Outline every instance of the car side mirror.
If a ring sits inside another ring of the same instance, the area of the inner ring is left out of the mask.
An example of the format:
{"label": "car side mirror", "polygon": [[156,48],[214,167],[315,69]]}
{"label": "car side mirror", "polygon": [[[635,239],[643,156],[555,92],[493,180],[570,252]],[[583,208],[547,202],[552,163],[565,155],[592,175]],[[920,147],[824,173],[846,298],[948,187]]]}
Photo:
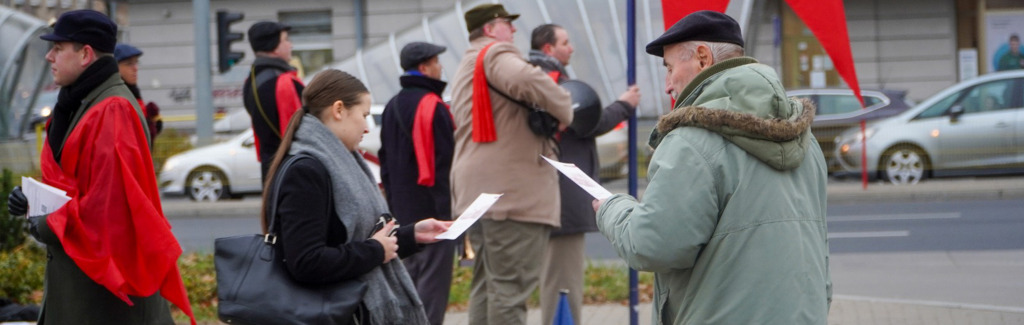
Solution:
{"label": "car side mirror", "polygon": [[253,147],[254,145],[254,138],[250,137],[244,140],[242,144],[243,147]]}
{"label": "car side mirror", "polygon": [[958,104],[956,105],[955,105],[950,108],[948,113],[952,122],[954,122],[958,120],[959,116],[963,115],[964,111],[963,106]]}

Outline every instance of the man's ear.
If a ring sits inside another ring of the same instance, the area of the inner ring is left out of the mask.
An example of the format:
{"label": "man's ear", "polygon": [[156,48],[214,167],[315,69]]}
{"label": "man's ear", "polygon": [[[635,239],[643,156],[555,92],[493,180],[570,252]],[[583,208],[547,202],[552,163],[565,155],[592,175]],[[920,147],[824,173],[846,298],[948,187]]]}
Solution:
{"label": "man's ear", "polygon": [[699,63],[699,67],[701,70],[705,69],[710,66],[714,63],[713,55],[708,46],[702,44],[697,46],[696,53],[696,57]]}
{"label": "man's ear", "polygon": [[554,45],[552,44],[544,44],[541,49],[541,53],[542,52],[547,55],[551,56],[553,54],[553,50],[552,49]]}
{"label": "man's ear", "polygon": [[82,67],[86,67],[90,65],[98,59],[98,57],[93,47],[87,44],[83,44],[81,55],[82,59],[80,63]]}

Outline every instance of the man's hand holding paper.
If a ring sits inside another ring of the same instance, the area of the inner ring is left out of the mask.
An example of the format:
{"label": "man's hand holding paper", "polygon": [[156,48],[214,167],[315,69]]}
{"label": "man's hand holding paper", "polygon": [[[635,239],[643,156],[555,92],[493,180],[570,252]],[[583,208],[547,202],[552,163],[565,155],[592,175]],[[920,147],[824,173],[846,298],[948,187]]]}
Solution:
{"label": "man's hand holding paper", "polygon": [[556,161],[543,156],[540,156],[543,158],[560,172],[587,192],[598,200],[602,200],[612,196],[612,193],[603,187],[576,166],[573,164]]}

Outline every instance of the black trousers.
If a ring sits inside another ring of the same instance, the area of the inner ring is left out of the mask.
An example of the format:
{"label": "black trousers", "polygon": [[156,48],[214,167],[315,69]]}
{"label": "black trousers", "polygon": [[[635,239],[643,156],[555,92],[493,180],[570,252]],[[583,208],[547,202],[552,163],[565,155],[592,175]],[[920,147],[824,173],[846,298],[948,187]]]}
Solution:
{"label": "black trousers", "polygon": [[416,286],[420,298],[423,302],[427,317],[432,325],[442,325],[448,302],[453,273],[455,245],[455,241],[445,240],[426,246],[423,250],[404,259],[402,261]]}

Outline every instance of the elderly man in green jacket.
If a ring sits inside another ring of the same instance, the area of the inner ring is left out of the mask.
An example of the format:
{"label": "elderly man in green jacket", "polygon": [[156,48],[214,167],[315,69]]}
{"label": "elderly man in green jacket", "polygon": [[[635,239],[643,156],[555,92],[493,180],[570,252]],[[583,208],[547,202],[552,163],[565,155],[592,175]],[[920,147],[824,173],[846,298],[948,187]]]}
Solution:
{"label": "elderly man in green jacket", "polygon": [[736,21],[719,12],[703,11],[687,15],[645,48],[649,54],[663,57],[668,72],[667,91],[676,101],[675,109],[661,118],[649,141],[655,150],[648,170],[649,184],[641,202],[622,193],[596,203],[598,227],[632,268],[655,273],[654,324],[826,324],[831,297],[826,220],[826,166],[820,149],[809,130],[815,111],[810,103],[787,98],[777,75],[771,68],[743,55],[743,41]]}

